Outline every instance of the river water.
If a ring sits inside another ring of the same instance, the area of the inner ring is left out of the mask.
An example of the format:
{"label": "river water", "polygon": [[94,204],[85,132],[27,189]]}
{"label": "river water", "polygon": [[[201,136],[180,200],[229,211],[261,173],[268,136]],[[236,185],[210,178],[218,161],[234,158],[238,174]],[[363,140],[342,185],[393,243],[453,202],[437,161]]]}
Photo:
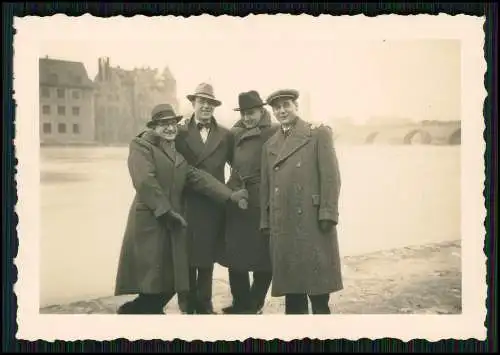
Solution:
{"label": "river water", "polygon": [[[119,147],[77,147],[65,148],[43,147],[41,151],[41,207],[40,306],[112,295],[118,258],[129,206],[134,194],[126,166],[127,148]],[[460,239],[460,146],[337,146],[342,178],[340,210],[339,238],[342,256],[353,255],[391,248],[449,240]],[[226,277],[227,271],[218,266],[215,277]]]}

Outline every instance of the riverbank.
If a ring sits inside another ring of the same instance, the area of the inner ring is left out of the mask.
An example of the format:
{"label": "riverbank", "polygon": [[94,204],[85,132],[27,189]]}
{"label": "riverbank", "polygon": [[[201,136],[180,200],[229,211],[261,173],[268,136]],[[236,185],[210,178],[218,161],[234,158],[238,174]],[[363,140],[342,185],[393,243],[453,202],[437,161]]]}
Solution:
{"label": "riverbank", "polygon": [[[330,302],[334,313],[345,314],[461,314],[461,253],[460,240],[455,241],[408,247],[343,258],[344,291],[332,295]],[[119,305],[134,296],[108,297],[46,307],[39,310],[43,314],[114,314]],[[216,312],[231,302],[228,280],[216,278],[214,282],[213,302]],[[284,299],[268,297],[263,314],[284,314]],[[180,313],[175,298],[165,308],[166,313]]]}

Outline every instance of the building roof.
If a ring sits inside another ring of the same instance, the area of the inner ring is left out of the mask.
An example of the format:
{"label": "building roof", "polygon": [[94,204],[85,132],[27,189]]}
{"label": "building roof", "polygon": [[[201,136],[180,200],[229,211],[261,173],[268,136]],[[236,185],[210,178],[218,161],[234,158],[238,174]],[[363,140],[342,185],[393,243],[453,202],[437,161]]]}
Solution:
{"label": "building roof", "polygon": [[46,58],[39,58],[39,81],[40,85],[61,86],[80,88],[94,88],[93,82],[89,78],[85,67],[82,62],[77,62]]}

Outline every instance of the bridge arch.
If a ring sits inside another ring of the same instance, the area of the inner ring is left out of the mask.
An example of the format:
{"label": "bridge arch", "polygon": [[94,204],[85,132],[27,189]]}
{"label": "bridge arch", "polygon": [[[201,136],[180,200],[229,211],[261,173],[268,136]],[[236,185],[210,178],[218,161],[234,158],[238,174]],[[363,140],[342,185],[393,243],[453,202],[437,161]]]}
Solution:
{"label": "bridge arch", "polygon": [[453,145],[460,145],[461,143],[461,128],[459,128],[453,132],[450,136],[448,140],[448,144]]}
{"label": "bridge arch", "polygon": [[373,132],[371,133],[367,136],[365,140],[365,144],[373,144],[375,140],[375,139],[379,134],[379,132]]}
{"label": "bridge arch", "polygon": [[432,137],[429,132],[419,129],[415,129],[409,132],[404,136],[403,143],[408,145],[413,144],[415,144],[414,141],[415,138],[420,138],[420,142],[416,143],[425,144],[430,144],[432,140]]}

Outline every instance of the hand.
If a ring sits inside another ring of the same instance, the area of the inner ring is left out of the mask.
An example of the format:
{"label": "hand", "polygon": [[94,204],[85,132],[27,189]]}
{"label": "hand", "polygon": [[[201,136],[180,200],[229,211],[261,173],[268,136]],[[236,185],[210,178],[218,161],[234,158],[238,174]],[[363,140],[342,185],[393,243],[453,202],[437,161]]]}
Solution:
{"label": "hand", "polygon": [[248,203],[246,199],[242,199],[238,201],[238,207],[243,210],[246,210],[248,207]]}
{"label": "hand", "polygon": [[183,228],[186,228],[187,227],[187,223],[183,217],[178,213],[172,210],[168,212],[168,216],[173,223],[175,224],[179,223]]}
{"label": "hand", "polygon": [[319,223],[319,227],[322,233],[329,233],[332,229],[335,224],[333,221],[329,220],[320,220]]}
{"label": "hand", "polygon": [[245,189],[240,189],[240,190],[233,192],[230,197],[231,201],[235,202],[239,204],[240,200],[244,200],[248,199],[248,191]]}
{"label": "hand", "polygon": [[270,235],[270,228],[263,228],[260,230],[262,235],[266,237],[269,237]]}

